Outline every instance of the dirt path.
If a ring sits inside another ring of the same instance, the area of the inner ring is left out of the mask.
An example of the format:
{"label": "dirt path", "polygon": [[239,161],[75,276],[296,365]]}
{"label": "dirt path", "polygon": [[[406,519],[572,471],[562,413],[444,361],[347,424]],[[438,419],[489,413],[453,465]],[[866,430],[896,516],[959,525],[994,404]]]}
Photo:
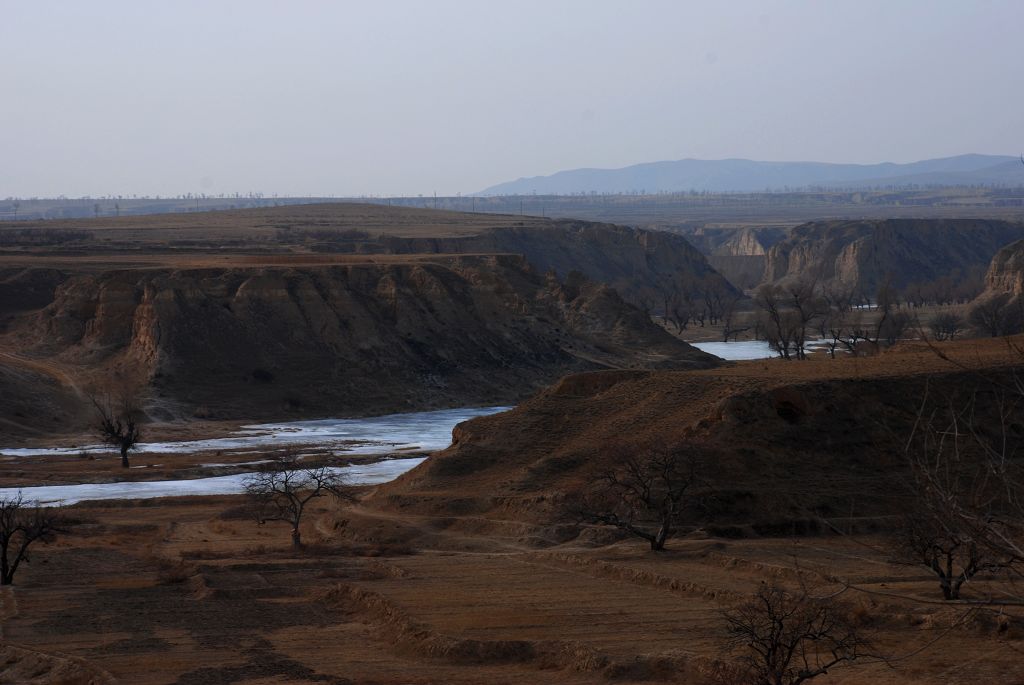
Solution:
{"label": "dirt path", "polygon": [[86,395],[76,381],[60,365],[50,361],[26,358],[12,353],[0,350],[0,362],[8,364],[16,368],[26,369],[52,378],[61,384],[69,388],[82,400],[86,399]]}

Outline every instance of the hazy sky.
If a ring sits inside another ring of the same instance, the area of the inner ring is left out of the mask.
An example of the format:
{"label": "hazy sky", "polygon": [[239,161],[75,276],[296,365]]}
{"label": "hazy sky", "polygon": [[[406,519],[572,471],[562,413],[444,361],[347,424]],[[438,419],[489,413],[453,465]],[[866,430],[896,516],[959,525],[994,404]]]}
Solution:
{"label": "hazy sky", "polygon": [[905,161],[973,152],[1017,155],[1024,145],[1024,0],[780,2],[541,1],[289,2],[0,0],[0,196],[156,194],[246,192],[310,195],[470,193],[505,180],[585,166],[610,167],[685,157],[858,162]]}

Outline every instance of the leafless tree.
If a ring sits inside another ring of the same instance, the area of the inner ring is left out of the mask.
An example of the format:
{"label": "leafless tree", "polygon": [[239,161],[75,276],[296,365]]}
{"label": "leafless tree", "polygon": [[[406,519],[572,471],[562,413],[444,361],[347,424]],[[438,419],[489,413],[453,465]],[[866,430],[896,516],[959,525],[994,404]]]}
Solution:
{"label": "leafless tree", "polygon": [[354,500],[352,489],[339,469],[326,466],[302,466],[294,456],[286,455],[247,477],[244,482],[245,491],[254,502],[256,519],[261,524],[270,521],[286,522],[292,526],[291,537],[293,546],[301,547],[300,523],[310,501],[319,497],[330,496],[338,500]]}
{"label": "leafless tree", "polygon": [[773,350],[785,359],[790,359],[793,334],[793,319],[785,312],[782,294],[778,287],[767,283],[756,291],[755,303],[763,312],[763,316],[759,318],[765,338]]}
{"label": "leafless tree", "polygon": [[1014,560],[993,554],[994,550],[983,542],[985,531],[989,526],[998,525],[996,521],[990,519],[981,529],[971,525],[963,525],[966,521],[957,513],[957,503],[933,495],[916,504],[912,511],[906,514],[903,529],[898,537],[899,550],[907,561],[924,566],[933,572],[938,579],[943,598],[947,600],[958,600],[963,586],[980,573],[999,571],[1007,567]]}
{"label": "leafless tree", "polygon": [[761,287],[756,293],[755,304],[763,311],[762,326],[765,338],[773,350],[785,359],[805,359],[808,334],[812,323],[824,313],[824,301],[814,294],[815,286],[812,281],[800,280],[785,286],[768,284]]}
{"label": "leafless tree", "polygon": [[63,518],[58,508],[46,508],[25,500],[20,492],[16,497],[0,499],[0,585],[9,585],[13,584],[15,574],[22,562],[28,562],[27,552],[30,545],[36,541],[49,542],[60,532],[64,531]]}
{"label": "leafless tree", "polygon": [[740,672],[733,682],[749,685],[797,685],[822,675],[839,666],[865,658],[877,658],[871,651],[870,641],[860,631],[834,599],[826,597],[813,597],[804,586],[792,592],[777,585],[764,583],[750,599],[724,613],[732,650],[742,651]]}
{"label": "leafless tree", "polygon": [[930,323],[929,327],[934,340],[939,341],[953,340],[957,336],[963,332],[966,327],[966,323],[960,315],[953,312],[943,312],[935,316]]}
{"label": "leafless tree", "polygon": [[599,479],[594,492],[584,499],[580,507],[579,516],[585,522],[616,527],[649,542],[652,551],[664,550],[666,542],[674,534],[688,506],[694,490],[699,485],[699,465],[696,457],[680,448],[656,447],[637,450],[624,446],[610,450],[618,464],[604,473]]}
{"label": "leafless tree", "polygon": [[959,406],[950,401],[930,410],[927,393],[922,403],[915,427],[907,448],[913,480],[913,494],[905,515],[903,529],[895,542],[903,559],[927,567],[937,576],[944,599],[958,600],[964,585],[980,574],[1000,572],[1019,573],[1024,563],[1024,510],[1020,497],[1024,490],[1018,462],[1011,456],[1021,445],[1012,428],[1021,421],[1021,398],[1009,396],[1002,392],[974,392],[968,401]]}
{"label": "leafless tree", "polygon": [[827,306],[839,312],[844,313],[852,309],[855,297],[853,288],[849,287],[838,281],[834,281],[826,285],[822,290],[822,296]]}
{"label": "leafless tree", "polygon": [[997,337],[1015,334],[1024,329],[1024,301],[1019,297],[1016,301],[1010,294],[998,294],[984,299],[971,308],[968,314],[969,323],[982,334]]}
{"label": "leafless tree", "polygon": [[125,392],[118,401],[113,401],[108,397],[103,402],[92,396],[92,401],[97,413],[96,429],[102,441],[106,444],[116,447],[119,451],[121,458],[121,465],[124,469],[129,467],[129,451],[135,447],[141,438],[141,430],[138,425],[137,418],[139,411],[135,401]]}
{"label": "leafless tree", "polygon": [[741,299],[738,295],[731,295],[723,299],[723,308],[721,317],[723,329],[723,342],[728,342],[732,339],[736,339],[738,335],[750,329],[750,326],[740,326],[738,321],[739,306]]}

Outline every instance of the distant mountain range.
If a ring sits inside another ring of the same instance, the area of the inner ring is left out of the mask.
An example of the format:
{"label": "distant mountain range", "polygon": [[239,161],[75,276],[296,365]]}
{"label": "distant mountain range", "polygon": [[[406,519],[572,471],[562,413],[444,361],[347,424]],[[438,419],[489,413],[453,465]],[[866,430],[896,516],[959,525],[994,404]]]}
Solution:
{"label": "distant mountain range", "polygon": [[766,162],[741,159],[709,160],[688,159],[639,164],[618,169],[598,169],[588,168],[562,171],[551,175],[520,179],[496,185],[481,191],[479,195],[604,193],[704,191],[721,192],[755,192],[768,190],[827,188],[863,189],[882,186],[1024,185],[1024,165],[1017,157],[972,154],[903,164],[887,163],[865,165],[810,162]]}

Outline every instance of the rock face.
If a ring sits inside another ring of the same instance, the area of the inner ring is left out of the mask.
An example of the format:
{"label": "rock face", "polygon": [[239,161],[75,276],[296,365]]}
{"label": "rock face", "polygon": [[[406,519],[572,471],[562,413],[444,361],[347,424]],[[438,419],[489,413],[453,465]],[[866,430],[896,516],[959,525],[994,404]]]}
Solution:
{"label": "rock face", "polygon": [[682,235],[705,255],[709,264],[739,290],[748,290],[763,282],[766,256],[769,249],[787,235],[787,229],[774,226],[758,226],[741,228],[713,228],[701,227],[683,230]]}
{"label": "rock face", "polygon": [[1024,225],[994,220],[934,220],[895,219],[872,221],[836,221],[814,222],[795,227],[787,238],[768,249],[764,280],[771,282],[785,281],[803,276],[812,276],[823,282],[839,282],[862,293],[872,294],[886,281],[898,289],[915,282],[930,282],[958,271],[963,274],[986,268],[995,253],[1003,246],[1024,236]]}
{"label": "rock face", "polygon": [[540,273],[516,254],[395,263],[294,267],[281,266],[221,269],[136,269],[72,275],[56,288],[53,302],[34,315],[23,317],[7,335],[7,343],[38,359],[49,359],[93,379],[120,377],[148,388],[152,417],[254,418],[341,413],[367,414],[471,404],[495,404],[518,400],[567,372],[611,367],[685,367],[709,365],[715,359],[671,337],[611,289],[576,274],[564,279]]}
{"label": "rock face", "polygon": [[986,276],[986,295],[1007,294],[1017,299],[1024,293],[1024,240],[1020,240],[1003,247],[993,258]]}

